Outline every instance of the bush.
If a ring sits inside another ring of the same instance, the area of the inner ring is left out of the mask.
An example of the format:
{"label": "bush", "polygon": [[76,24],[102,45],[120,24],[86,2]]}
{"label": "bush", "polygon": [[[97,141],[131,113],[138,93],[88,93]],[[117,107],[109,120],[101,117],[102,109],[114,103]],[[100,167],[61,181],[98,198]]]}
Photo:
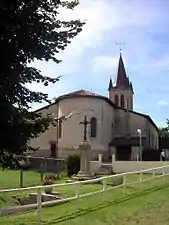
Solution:
{"label": "bush", "polygon": [[67,164],[67,173],[68,177],[72,177],[71,176],[78,173],[80,169],[80,156],[77,154],[72,154],[74,155],[70,155],[68,156],[66,164]]}
{"label": "bush", "polygon": [[44,178],[46,177],[50,177],[54,182],[57,178],[56,174],[50,173],[45,173]]}

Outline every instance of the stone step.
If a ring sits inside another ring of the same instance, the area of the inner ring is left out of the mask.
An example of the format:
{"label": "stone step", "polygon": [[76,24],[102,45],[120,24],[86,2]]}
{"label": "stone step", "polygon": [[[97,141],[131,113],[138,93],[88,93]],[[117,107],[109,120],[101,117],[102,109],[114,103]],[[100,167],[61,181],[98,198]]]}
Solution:
{"label": "stone step", "polygon": [[108,175],[113,174],[113,172],[112,165],[109,165],[103,164],[99,170],[98,173],[100,175]]}

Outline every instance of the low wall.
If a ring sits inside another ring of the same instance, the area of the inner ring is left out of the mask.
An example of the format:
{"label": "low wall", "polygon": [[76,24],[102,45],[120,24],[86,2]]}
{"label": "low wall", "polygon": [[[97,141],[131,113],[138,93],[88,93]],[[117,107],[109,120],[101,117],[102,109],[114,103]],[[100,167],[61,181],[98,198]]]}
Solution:
{"label": "low wall", "polygon": [[[169,162],[161,161],[130,161],[116,161],[112,163],[113,168],[113,172],[117,173],[130,172],[142,170],[147,169],[153,168],[160,167],[164,166],[169,165]],[[155,170],[156,173],[161,173],[162,171],[162,169],[158,169],[160,170]],[[169,173],[169,167],[167,168],[165,168],[164,171],[165,172]],[[149,173],[151,173],[150,171]]]}
{"label": "low wall", "polygon": [[90,172],[93,173],[97,173],[99,170],[102,164],[102,162],[100,161],[90,161]]}

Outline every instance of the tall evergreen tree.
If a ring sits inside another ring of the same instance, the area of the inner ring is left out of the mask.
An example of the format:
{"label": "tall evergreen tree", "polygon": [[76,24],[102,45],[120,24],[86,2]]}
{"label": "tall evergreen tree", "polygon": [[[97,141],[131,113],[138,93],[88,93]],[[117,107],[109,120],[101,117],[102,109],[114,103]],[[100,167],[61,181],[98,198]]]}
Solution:
{"label": "tall evergreen tree", "polygon": [[40,103],[43,101],[49,102],[48,95],[44,93],[29,90],[26,86],[27,83],[38,82],[36,83],[42,82],[46,87],[50,82],[54,83],[59,80],[59,77],[54,78],[43,76],[40,71],[35,68],[27,65],[36,59],[48,61],[53,60],[56,64],[61,61],[55,56],[69,44],[71,39],[75,37],[82,29],[84,23],[79,20],[61,21],[58,16],[59,10],[62,7],[73,10],[78,4],[78,1],[44,0],[0,0],[0,50],[1,54],[0,67],[0,102],[1,106],[0,121],[0,166],[6,167],[13,166],[15,162],[15,155],[22,153],[29,148],[28,141],[32,138],[36,137],[47,129],[51,121],[51,117],[42,118],[39,114],[30,111],[30,103]]}

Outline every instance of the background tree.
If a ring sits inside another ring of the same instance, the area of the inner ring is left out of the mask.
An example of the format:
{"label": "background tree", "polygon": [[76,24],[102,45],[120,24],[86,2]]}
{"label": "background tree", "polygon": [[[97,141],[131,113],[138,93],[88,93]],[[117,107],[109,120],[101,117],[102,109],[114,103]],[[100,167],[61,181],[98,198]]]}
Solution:
{"label": "background tree", "polygon": [[43,76],[40,71],[35,68],[27,65],[36,59],[48,61],[53,60],[56,64],[60,62],[60,60],[56,58],[56,54],[63,50],[78,33],[82,31],[82,26],[85,24],[79,20],[61,21],[58,16],[59,10],[62,7],[73,10],[79,3],[76,1],[42,0],[0,0],[0,43],[1,55],[0,78],[0,102],[1,106],[0,121],[0,166],[6,167],[10,166],[14,166],[16,162],[15,155],[20,154],[29,149],[28,142],[31,138],[37,137],[40,133],[45,131],[48,127],[50,122],[52,122],[52,118],[48,116],[42,119],[41,115],[30,111],[30,103],[40,103],[43,101],[50,102],[47,94],[40,92],[35,92],[28,89],[25,85],[28,83],[37,82],[37,83],[42,82],[46,87],[50,82],[54,83],[59,80],[59,77],[53,78]]}
{"label": "background tree", "polygon": [[167,126],[162,128],[159,128],[159,145],[160,149],[169,149],[169,121],[167,118]]}

